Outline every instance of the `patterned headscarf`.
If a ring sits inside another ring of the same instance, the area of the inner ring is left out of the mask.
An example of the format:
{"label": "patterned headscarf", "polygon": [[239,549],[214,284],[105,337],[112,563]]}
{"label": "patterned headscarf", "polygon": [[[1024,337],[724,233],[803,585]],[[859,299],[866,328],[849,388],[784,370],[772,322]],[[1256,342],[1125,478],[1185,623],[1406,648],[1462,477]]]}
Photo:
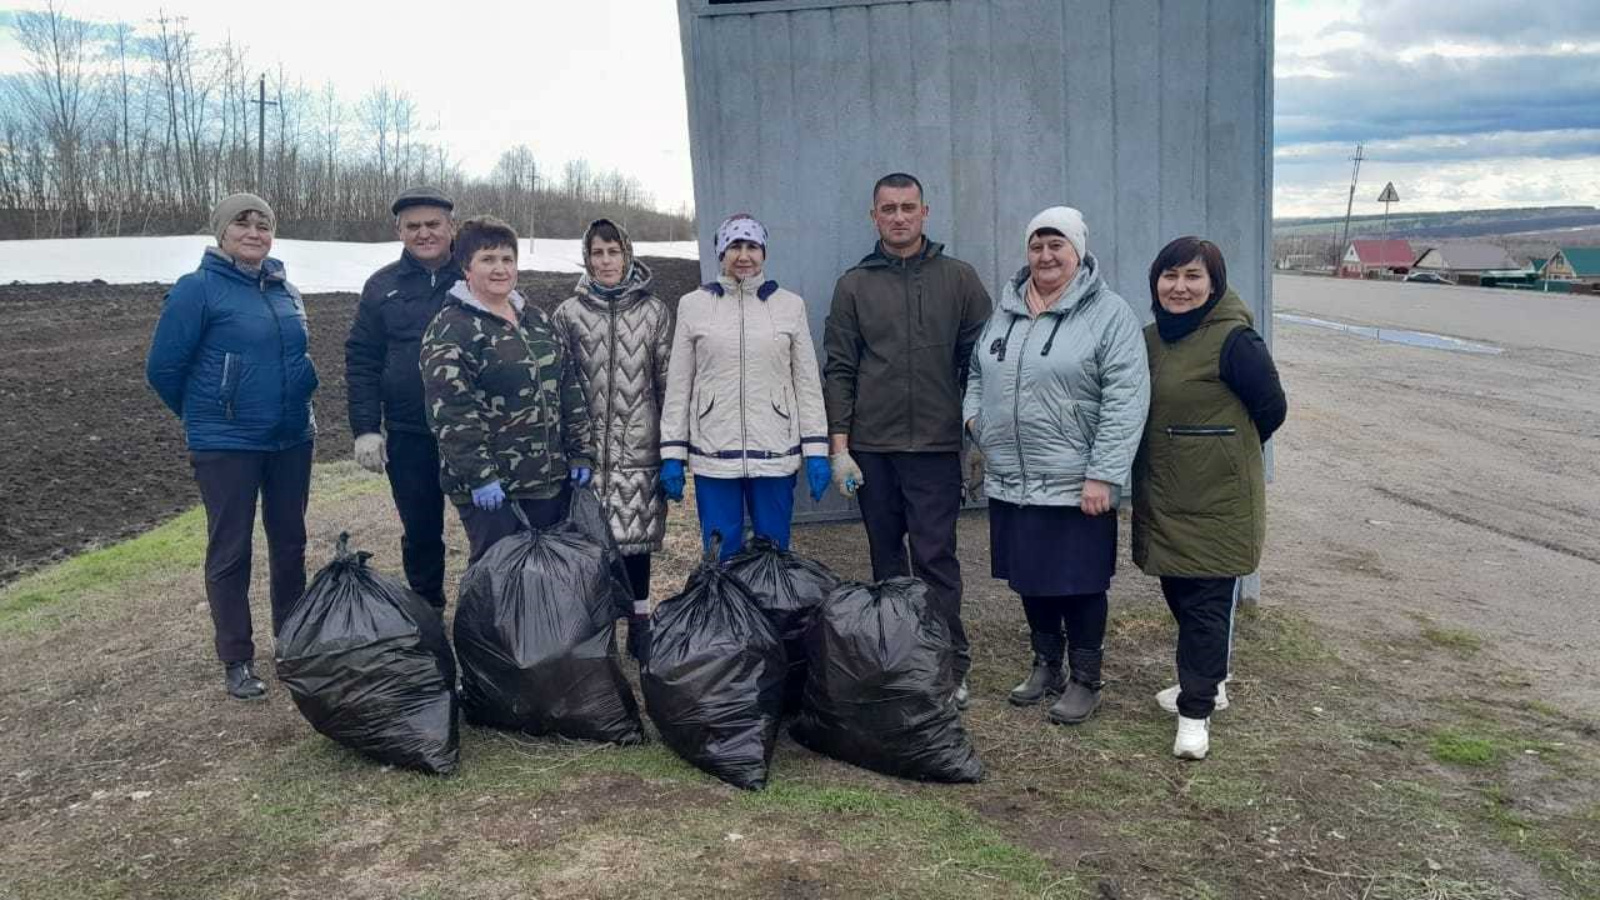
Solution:
{"label": "patterned headscarf", "polygon": [[736,241],[745,240],[759,245],[765,250],[767,245],[768,235],[765,227],[747,213],[738,213],[723,221],[717,228],[715,239],[715,251],[718,258],[722,257],[729,246]]}

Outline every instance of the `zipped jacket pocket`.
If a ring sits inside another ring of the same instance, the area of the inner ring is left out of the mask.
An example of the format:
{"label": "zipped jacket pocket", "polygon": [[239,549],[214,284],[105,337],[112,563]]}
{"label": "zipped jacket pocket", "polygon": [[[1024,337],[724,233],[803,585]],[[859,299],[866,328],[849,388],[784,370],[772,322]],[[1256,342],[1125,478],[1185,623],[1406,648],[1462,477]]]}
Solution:
{"label": "zipped jacket pocket", "polygon": [[1164,431],[1169,437],[1186,436],[1232,436],[1237,434],[1237,428],[1233,426],[1167,426]]}
{"label": "zipped jacket pocket", "polygon": [[236,354],[227,351],[224,356],[218,396],[226,420],[233,420],[235,416],[234,401],[239,379],[239,363]]}

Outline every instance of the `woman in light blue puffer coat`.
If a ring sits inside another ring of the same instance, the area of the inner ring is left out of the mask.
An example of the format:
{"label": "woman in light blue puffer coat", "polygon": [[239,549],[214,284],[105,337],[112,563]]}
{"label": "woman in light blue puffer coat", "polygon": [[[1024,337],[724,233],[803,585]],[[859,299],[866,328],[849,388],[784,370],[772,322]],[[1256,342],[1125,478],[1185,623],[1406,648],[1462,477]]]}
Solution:
{"label": "woman in light blue puffer coat", "polygon": [[[1118,500],[1127,487],[1149,406],[1149,372],[1140,322],[1126,302],[1103,282],[1098,261],[1086,249],[1086,229],[1080,212],[1069,207],[1051,207],[1034,216],[1024,235],[1028,264],[1002,288],[996,308],[974,350],[962,417],[979,453],[969,455],[982,470],[981,487],[989,499],[992,576],[1005,579],[1022,596],[1035,656],[1032,673],[1009,694],[1014,705],[1032,705],[1060,693],[1048,716],[1054,721],[1071,725],[1086,720],[1099,704],[1108,586],[1115,567]],[[1062,674],[1063,656],[1069,664],[1070,680]]]}

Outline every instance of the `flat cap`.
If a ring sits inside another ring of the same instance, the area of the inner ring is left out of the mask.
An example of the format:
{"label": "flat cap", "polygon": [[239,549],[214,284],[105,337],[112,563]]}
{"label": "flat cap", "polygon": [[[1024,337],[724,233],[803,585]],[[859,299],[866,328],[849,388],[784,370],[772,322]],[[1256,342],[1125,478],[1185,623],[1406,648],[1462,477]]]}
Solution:
{"label": "flat cap", "polygon": [[431,206],[443,208],[448,211],[453,210],[454,204],[443,192],[435,188],[423,186],[407,188],[397,196],[391,207],[392,214],[397,215],[406,208],[417,206]]}

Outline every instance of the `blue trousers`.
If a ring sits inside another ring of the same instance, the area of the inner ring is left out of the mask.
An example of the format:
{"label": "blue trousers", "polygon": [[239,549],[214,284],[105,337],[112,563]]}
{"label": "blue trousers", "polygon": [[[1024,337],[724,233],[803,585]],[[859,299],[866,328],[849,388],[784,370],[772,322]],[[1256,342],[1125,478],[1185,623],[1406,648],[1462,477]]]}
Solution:
{"label": "blue trousers", "polygon": [[796,476],[736,478],[712,478],[695,475],[696,502],[704,546],[709,549],[713,532],[720,532],[722,539],[720,558],[727,559],[743,547],[745,514],[748,510],[754,533],[768,538],[786,550],[789,545]]}

